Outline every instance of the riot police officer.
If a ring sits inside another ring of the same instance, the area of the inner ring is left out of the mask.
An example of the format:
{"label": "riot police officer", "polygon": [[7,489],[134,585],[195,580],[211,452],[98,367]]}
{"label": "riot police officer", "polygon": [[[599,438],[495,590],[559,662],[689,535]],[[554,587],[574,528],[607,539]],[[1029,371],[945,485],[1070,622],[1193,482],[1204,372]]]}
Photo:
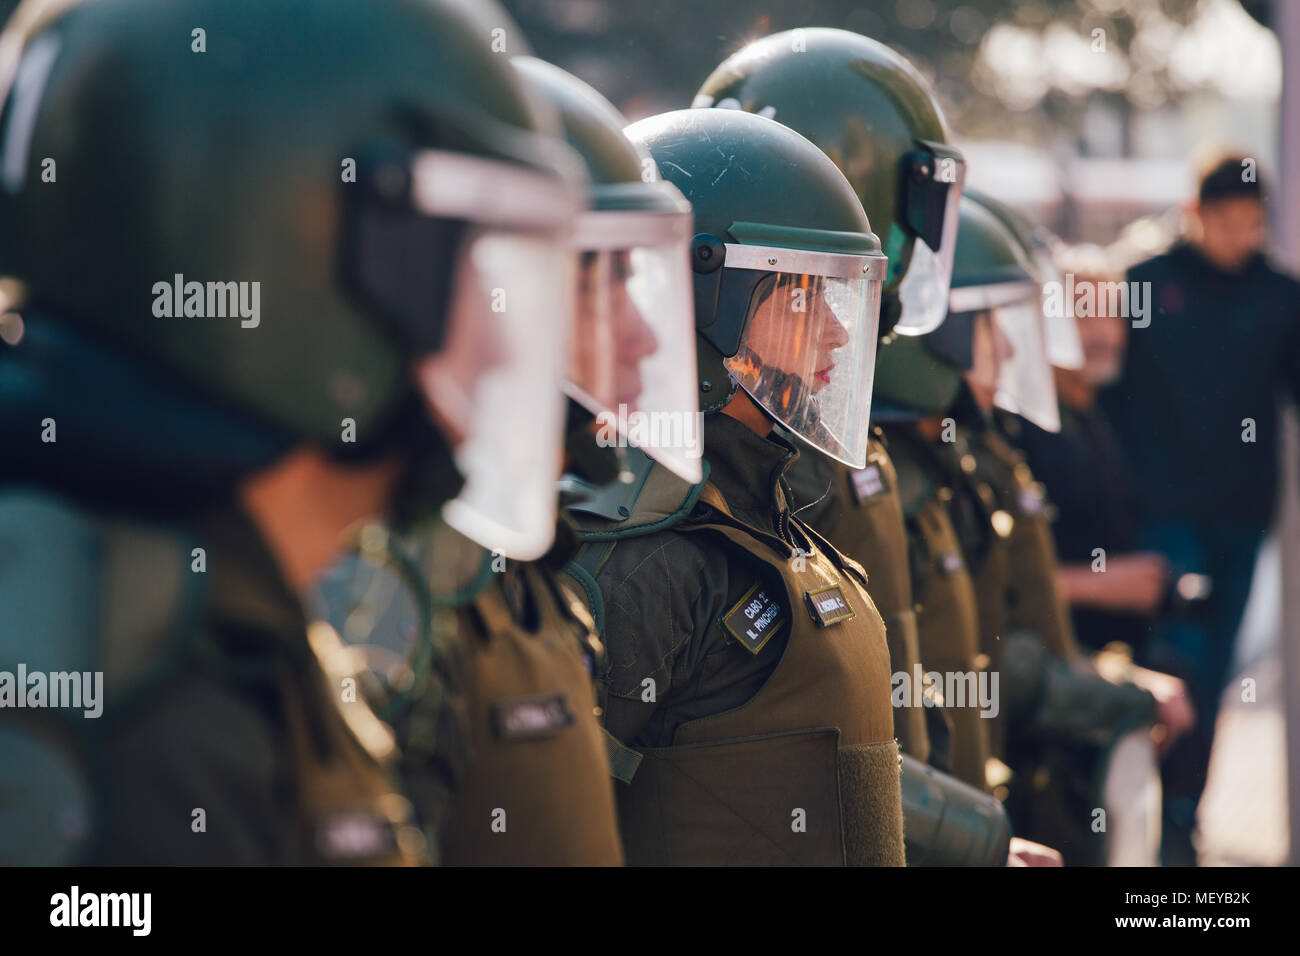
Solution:
{"label": "riot police officer", "polygon": [[[550,535],[530,503],[553,492],[550,476],[519,473],[512,496],[493,494],[492,471],[511,465],[464,403],[490,373],[509,384],[540,368],[543,399],[521,388],[515,400],[545,444],[562,372],[570,296],[565,239],[582,205],[582,172],[561,142],[548,138],[507,64],[490,50],[490,32],[506,15],[447,1],[363,8],[344,2],[314,3],[308,18],[289,0],[237,3],[184,0],[161,7],[110,1],[31,7],[2,47],[19,58],[3,65],[7,172],[0,204],[0,269],[13,315],[0,358],[0,428],[8,453],[0,493],[0,537],[11,555],[0,578],[7,614],[3,661],[60,672],[103,672],[102,716],[92,721],[64,710],[6,711],[0,735],[0,857],[26,863],[215,864],[427,861],[435,853],[393,773],[393,731],[334,679],[337,643],[306,625],[303,598],[354,521],[386,514],[398,525],[431,515],[465,483],[482,520]],[[531,293],[529,363],[465,345],[491,336],[493,292],[521,293]],[[447,690],[433,702],[443,711],[458,690],[432,669],[418,676]]]}
{"label": "riot police officer", "polygon": [[1001,674],[1002,712],[994,723],[993,750],[1015,773],[1007,782],[1008,805],[1018,832],[1060,848],[1067,863],[1089,861],[1105,836],[1092,830],[1091,810],[1099,801],[1071,770],[1081,747],[1093,747],[1150,718],[1151,697],[1131,684],[1117,686],[1103,679],[1074,653],[1055,583],[1042,488],[993,424],[994,406],[1020,414],[1044,427],[1053,427],[1057,416],[1037,280],[1028,251],[998,217],[973,198],[963,200],[947,322],[915,348],[913,376],[944,384],[949,417],[930,420],[932,469],[949,491],[943,496],[972,572],[979,617],[979,646],[991,672]]}
{"label": "riot police officer", "polygon": [[[555,543],[543,557],[524,553],[451,508],[447,520],[418,534],[419,575],[432,587],[439,650],[463,663],[469,723],[466,745],[474,754],[441,829],[445,863],[510,865],[615,863],[623,859],[613,811],[613,792],[591,679],[603,666],[600,643],[585,605],[556,572],[571,558],[574,536],[562,518]],[[554,66],[527,56],[512,61],[526,89],[541,107],[555,112],[567,140],[582,157],[591,177],[587,203],[570,242],[578,257],[575,287],[576,325],[567,376],[566,498],[573,499],[579,475],[587,486],[618,481],[632,449],[640,447],[693,482],[701,477],[693,368],[695,361],[688,248],[691,208],[674,186],[647,175],[646,158],[623,133],[625,119],[589,85]],[[406,760],[426,799],[435,802],[439,750],[434,730],[417,700],[401,728]],[[350,607],[336,607],[344,630],[359,630],[374,642],[373,628],[348,623],[379,610],[368,597],[380,576],[371,571]],[[401,571],[390,553],[389,594],[399,594]],[[389,617],[383,624],[390,636],[401,626]],[[676,422],[693,427],[677,432],[663,425]]]}
{"label": "riot police officer", "polygon": [[[814,29],[773,35],[743,49],[721,63],[697,93],[696,106],[728,106],[769,115],[811,139],[833,159],[852,184],[878,231],[892,242],[881,330],[887,342],[896,334],[918,334],[941,322],[955,237],[956,205],[965,177],[963,157],[951,144],[942,112],[927,85],[908,61],[870,38],[840,30]],[[894,673],[896,732],[906,755],[948,769],[955,758],[962,778],[983,789],[985,749],[972,745],[981,726],[972,707],[954,745],[941,707],[935,693],[915,678],[921,666],[952,665],[937,653],[939,637],[955,630],[945,610],[954,602],[929,593],[923,603],[915,600],[898,474],[879,425],[875,426],[865,469],[851,469],[818,456],[803,456],[787,473],[801,516],[865,566],[870,578],[869,590],[885,620]],[[903,777],[909,860],[1002,863],[1007,849],[1005,814],[997,804],[936,769],[905,761]],[[921,660],[915,607],[927,615],[933,659]],[[946,812],[938,816],[929,811],[946,803]],[[941,833],[929,825],[941,815]],[[941,582],[961,582],[945,574]]]}
{"label": "riot police officer", "polygon": [[770,120],[731,110],[691,110],[651,117],[627,130],[694,205],[696,235],[692,242],[700,404],[705,413],[706,482],[690,486],[650,461],[617,501],[607,493],[594,507],[574,510],[586,543],[572,571],[593,593],[608,652],[606,727],[612,737],[621,827],[630,864],[901,864],[903,860],[897,747],[889,698],[889,656],[879,615],[865,589],[865,573],[793,513],[784,473],[800,452],[774,429],[778,424],[818,453],[860,468],[866,464],[870,372],[885,259],[852,188],[831,162],[805,138]]}

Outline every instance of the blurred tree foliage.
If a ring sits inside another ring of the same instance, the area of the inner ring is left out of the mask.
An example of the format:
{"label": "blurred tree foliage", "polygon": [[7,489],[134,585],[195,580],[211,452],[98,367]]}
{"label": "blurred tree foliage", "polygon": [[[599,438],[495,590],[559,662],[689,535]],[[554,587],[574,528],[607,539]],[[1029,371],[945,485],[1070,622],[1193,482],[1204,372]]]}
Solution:
{"label": "blurred tree foliage", "polygon": [[[535,52],[586,79],[634,117],[688,105],[696,88],[725,56],[763,35],[802,26],[838,26],[876,38],[907,55],[934,84],[947,113],[960,132],[976,137],[995,134],[1039,142],[1075,125],[1090,96],[1103,99],[1123,115],[1136,107],[1155,105],[1178,91],[1165,62],[1144,42],[1134,43],[1143,29],[1165,36],[1193,20],[1201,0],[810,0],[502,0],[523,29]],[[1063,37],[1074,37],[1074,47],[1094,42],[1094,30],[1103,30],[1107,51],[1121,57],[1126,65],[1118,72],[1102,59],[1077,61],[1065,77],[1050,77],[1043,90],[998,73],[986,45],[991,31],[1009,29],[1022,52],[1038,50],[1049,74]],[[1274,0],[1238,0],[1251,17],[1267,25]],[[0,22],[7,18],[19,0],[0,0]],[[1055,36],[1057,46],[1033,47],[1033,37]]]}
{"label": "blurred tree foliage", "polygon": [[[1073,124],[1090,94],[1104,97],[1126,112],[1137,95],[1141,105],[1155,105],[1173,92],[1167,67],[1146,43],[1133,44],[1143,27],[1178,31],[1195,17],[1200,0],[877,0],[873,2],[838,0],[612,0],[504,0],[537,53],[588,80],[634,117],[689,104],[695,90],[716,64],[754,38],[800,26],[838,26],[876,38],[908,56],[934,83],[948,114],[960,131],[972,136],[1019,131],[1032,141]],[[1140,83],[1116,82],[1114,70],[1096,60],[1096,82],[1090,82],[1091,63],[1076,56],[1075,69],[1064,86],[1049,81],[1040,95],[1019,96],[988,64],[980,65],[981,48],[992,29],[1007,27],[1020,38],[1053,36],[1076,48],[1095,41],[1095,29],[1103,30],[1106,48],[1124,59],[1123,74],[1142,73]],[[1266,0],[1246,0],[1253,16],[1267,20]]]}

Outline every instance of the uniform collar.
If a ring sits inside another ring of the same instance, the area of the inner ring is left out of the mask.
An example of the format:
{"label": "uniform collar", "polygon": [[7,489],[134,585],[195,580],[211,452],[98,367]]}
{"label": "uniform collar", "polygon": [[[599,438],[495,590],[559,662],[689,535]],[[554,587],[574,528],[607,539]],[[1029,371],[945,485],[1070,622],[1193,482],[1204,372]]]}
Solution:
{"label": "uniform collar", "polygon": [[1260,269],[1267,261],[1263,252],[1255,252],[1238,271],[1226,271],[1207,257],[1195,243],[1187,239],[1181,239],[1170,250],[1172,255],[1181,261],[1184,268],[1198,275],[1209,277],[1220,282],[1244,281],[1253,278]]}
{"label": "uniform collar", "polygon": [[773,529],[776,519],[787,507],[780,483],[785,470],[800,456],[797,448],[774,431],[767,436],[760,436],[746,425],[724,414],[718,413],[707,417],[704,432],[704,452],[709,465],[709,480],[722,494],[735,517],[766,530]]}

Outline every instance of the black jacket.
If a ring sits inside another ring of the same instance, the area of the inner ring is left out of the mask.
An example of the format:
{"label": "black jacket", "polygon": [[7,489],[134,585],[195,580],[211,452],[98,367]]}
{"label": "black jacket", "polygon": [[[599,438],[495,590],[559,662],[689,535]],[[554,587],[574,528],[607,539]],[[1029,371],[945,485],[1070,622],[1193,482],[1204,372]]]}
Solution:
{"label": "black jacket", "polygon": [[[1178,243],[1166,253],[1134,267],[1128,275],[1129,282],[1149,283],[1150,326],[1130,329],[1122,378],[1101,396],[1101,404],[1132,467],[1140,519],[1146,523],[1170,520],[1266,529],[1274,512],[1280,436],[1276,402],[1279,391],[1300,398],[1300,282],[1272,267],[1263,256],[1255,257],[1241,273],[1227,274],[1214,267],[1191,244]],[[1248,418],[1253,421],[1254,442],[1243,440]]]}

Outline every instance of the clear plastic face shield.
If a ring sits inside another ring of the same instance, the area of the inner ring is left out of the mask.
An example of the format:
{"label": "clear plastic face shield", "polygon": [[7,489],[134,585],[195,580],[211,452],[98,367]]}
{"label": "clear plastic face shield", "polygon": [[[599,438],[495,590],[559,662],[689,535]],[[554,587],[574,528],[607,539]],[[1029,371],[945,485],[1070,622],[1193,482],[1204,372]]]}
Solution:
{"label": "clear plastic face shield", "polygon": [[595,415],[596,441],[603,446],[635,445],[690,483],[702,478],[702,429],[699,422],[692,284],[689,257],[692,216],[688,207],[679,212],[616,210],[587,212],[581,216],[573,239],[577,251],[576,310],[572,357],[566,392]]}
{"label": "clear plastic face shield", "polygon": [[1054,376],[1047,356],[1042,308],[1035,283],[1009,282],[996,285],[953,289],[949,295],[953,313],[979,313],[974,324],[972,350],[972,367],[966,376],[973,390],[991,393],[992,405],[1024,418],[1047,431],[1059,431],[1060,423]]}
{"label": "clear plastic face shield", "polygon": [[845,255],[727,244],[725,267],[770,272],[754,290],[737,354],[724,360],[725,367],[754,401],[806,443],[852,468],[865,467],[881,293],[887,260],[882,256]]}
{"label": "clear plastic face shield", "polygon": [[568,365],[575,284],[574,260],[568,237],[583,204],[578,184],[510,164],[447,153],[427,152],[420,154],[412,169],[415,203],[427,214],[467,220],[454,270],[447,329],[441,350],[419,361],[416,374],[436,420],[453,446],[456,464],[466,481],[460,494],[443,508],[446,522],[484,547],[518,560],[532,560],[544,554],[553,539],[556,514],[555,482],[561,467],[564,402],[562,387]]}
{"label": "clear plastic face shield", "polygon": [[917,336],[929,333],[940,325],[949,310],[948,300],[959,219],[959,205],[966,178],[966,163],[958,152],[940,144],[926,144],[943,153],[919,151],[910,155],[905,175],[903,218],[916,237],[907,270],[897,289],[902,312],[894,328],[899,334]]}
{"label": "clear plastic face shield", "polygon": [[[1044,316],[1047,354],[1051,365],[1063,369],[1078,369],[1084,366],[1085,356],[1076,318],[1071,307],[1061,309],[1044,307]],[[1044,306],[1054,298],[1064,301],[1064,277],[1054,262],[1048,244],[1036,244],[1033,249],[1033,260],[1043,288],[1043,300]],[[1059,294],[1054,297],[1049,295],[1048,290],[1054,288]]]}
{"label": "clear plastic face shield", "polygon": [[1061,430],[1054,376],[1048,355],[1041,302],[1034,298],[1003,305],[993,309],[993,321],[998,333],[1009,343],[1010,356],[1000,365],[994,402],[998,407],[1021,416],[1046,431],[1055,432]]}

